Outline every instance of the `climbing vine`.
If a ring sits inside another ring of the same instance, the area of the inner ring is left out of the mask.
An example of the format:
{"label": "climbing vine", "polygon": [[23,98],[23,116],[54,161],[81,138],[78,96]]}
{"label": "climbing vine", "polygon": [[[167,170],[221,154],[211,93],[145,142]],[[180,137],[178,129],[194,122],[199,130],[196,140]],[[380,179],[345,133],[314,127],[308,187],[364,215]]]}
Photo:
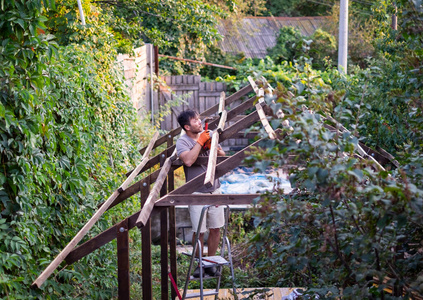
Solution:
{"label": "climbing vine", "polygon": [[[53,2],[44,7],[41,1],[34,0],[23,3],[19,1],[7,1],[3,3],[0,12],[0,29],[5,38],[0,49],[1,78],[0,129],[0,145],[1,159],[0,188],[1,207],[0,232],[2,243],[0,247],[0,296],[12,299],[79,297],[96,298],[108,298],[115,293],[116,287],[113,263],[112,246],[106,246],[93,256],[53,274],[40,290],[30,290],[31,283],[71,239],[95,211],[98,203],[102,202],[122,181],[126,172],[133,166],[140,133],[135,116],[135,112],[126,93],[121,74],[115,68],[115,40],[109,35],[102,35],[106,28],[101,22],[92,24],[90,28],[75,31],[68,46],[59,46],[45,25],[46,19],[40,12],[44,9],[55,9]],[[119,217],[136,208],[130,202],[125,206],[114,209],[103,218],[89,234],[95,234],[105,229]],[[79,282],[76,289],[73,281]]]}

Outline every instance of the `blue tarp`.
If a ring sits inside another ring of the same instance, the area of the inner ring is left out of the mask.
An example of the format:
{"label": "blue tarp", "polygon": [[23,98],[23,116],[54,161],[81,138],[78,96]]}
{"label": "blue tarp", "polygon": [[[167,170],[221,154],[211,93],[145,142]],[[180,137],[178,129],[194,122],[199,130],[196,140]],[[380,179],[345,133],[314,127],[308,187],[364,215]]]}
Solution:
{"label": "blue tarp", "polygon": [[270,170],[266,174],[254,173],[252,168],[243,167],[239,167],[228,173],[220,178],[222,194],[248,194],[261,193],[267,191],[271,191],[277,187],[284,189],[285,193],[289,192],[291,188],[289,181],[285,175],[276,175],[279,173],[269,169]]}

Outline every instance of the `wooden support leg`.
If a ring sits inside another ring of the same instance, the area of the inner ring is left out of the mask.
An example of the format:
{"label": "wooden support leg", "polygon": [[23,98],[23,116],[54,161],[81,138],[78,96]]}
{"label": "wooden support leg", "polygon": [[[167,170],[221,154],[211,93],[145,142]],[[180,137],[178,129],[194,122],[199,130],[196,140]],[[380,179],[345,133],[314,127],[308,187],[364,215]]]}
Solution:
{"label": "wooden support leg", "polygon": [[117,228],[117,244],[118,266],[118,296],[119,300],[130,300],[130,287],[129,264],[129,249],[128,226],[128,220],[126,219],[120,223],[120,224]]}
{"label": "wooden support leg", "polygon": [[[142,236],[142,290],[143,300],[152,300],[152,274],[151,243],[151,222],[150,219],[141,230]],[[140,189],[141,191],[141,201],[143,206],[149,194],[150,184],[148,177],[146,181],[139,183],[142,185]]]}
{"label": "wooden support leg", "polygon": [[[177,266],[176,245],[176,217],[175,206],[171,206],[170,208],[169,206],[169,231],[170,253],[170,263],[171,273],[173,278],[177,283]],[[175,289],[171,289],[171,296],[174,300],[177,296]]]}
{"label": "wooden support leg", "polygon": [[161,239],[160,237],[161,245],[161,300],[169,300],[169,290],[168,265],[168,209],[164,209],[160,214],[161,223]]}
{"label": "wooden support leg", "polygon": [[[168,209],[164,209],[160,214],[160,234],[161,256],[161,300],[169,300],[169,289],[168,266]],[[167,181],[165,180],[160,191],[160,196],[163,196],[167,194]],[[160,165],[163,166],[165,161],[165,154],[160,159]]]}
{"label": "wooden support leg", "polygon": [[[177,267],[176,244],[176,217],[175,206],[170,206],[168,210],[169,212],[169,234],[170,258],[170,265],[171,273],[173,278],[177,283]],[[168,192],[174,191],[174,172],[172,168],[168,174]],[[176,299],[177,295],[175,290],[171,288],[171,299]],[[170,135],[167,145],[169,147],[174,143]]]}

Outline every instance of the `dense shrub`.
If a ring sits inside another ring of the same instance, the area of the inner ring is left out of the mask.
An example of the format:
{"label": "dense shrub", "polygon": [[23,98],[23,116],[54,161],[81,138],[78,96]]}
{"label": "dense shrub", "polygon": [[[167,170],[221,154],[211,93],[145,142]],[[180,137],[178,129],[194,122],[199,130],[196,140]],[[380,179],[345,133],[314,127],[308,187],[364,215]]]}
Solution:
{"label": "dense shrub", "polygon": [[292,61],[297,60],[302,56],[306,55],[312,58],[312,66],[316,69],[324,69],[325,65],[325,61],[332,61],[335,59],[336,45],[335,37],[321,29],[317,29],[312,36],[308,37],[303,36],[298,29],[291,27],[282,27],[277,38],[276,45],[272,48],[268,49],[268,55],[275,63],[279,64],[284,61]]}
{"label": "dense shrub", "polygon": [[[73,40],[81,40],[79,45],[73,44],[63,47],[54,43],[54,36],[46,34],[45,19],[41,14],[41,1],[29,1],[24,5],[8,1],[3,4],[0,13],[0,20],[10,20],[0,23],[3,40],[0,50],[1,78],[0,131],[1,141],[0,146],[2,171],[0,175],[1,218],[0,275],[1,279],[0,296],[14,299],[78,297],[97,298],[110,298],[116,290],[115,265],[112,245],[107,246],[72,266],[54,273],[40,290],[30,290],[31,283],[71,239],[95,211],[98,203],[104,200],[123,180],[125,172],[132,166],[139,134],[136,127],[136,115],[127,95],[122,79],[114,64],[115,56],[114,41],[110,35],[102,35],[105,26],[92,24],[88,30],[81,29],[71,36]],[[126,207],[116,208],[104,217],[90,233],[95,234],[104,229],[133,207],[129,202]]]}

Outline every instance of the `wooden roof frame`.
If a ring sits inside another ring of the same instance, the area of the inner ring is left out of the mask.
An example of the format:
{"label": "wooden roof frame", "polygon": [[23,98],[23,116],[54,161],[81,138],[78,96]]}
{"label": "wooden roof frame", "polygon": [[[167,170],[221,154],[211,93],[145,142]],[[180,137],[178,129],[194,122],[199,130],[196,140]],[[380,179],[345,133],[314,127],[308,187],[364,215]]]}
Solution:
{"label": "wooden roof frame", "polygon": [[[182,166],[182,162],[176,157],[173,139],[181,132],[181,128],[177,128],[159,138],[155,136],[147,147],[140,150],[143,155],[143,160],[136,168],[127,174],[129,178],[112,195],[106,202],[99,205],[99,211],[103,212],[124,201],[134,195],[140,193],[142,209],[82,244],[75,246],[89,229],[84,226],[84,233],[77,242],[74,238],[32,284],[32,288],[39,288],[64,260],[69,266],[116,238],[118,247],[118,291],[119,299],[129,299],[129,250],[128,231],[136,227],[142,228],[142,253],[143,299],[152,299],[151,262],[151,239],[150,216],[159,212],[161,220],[161,255],[162,299],[169,299],[168,290],[168,241],[170,241],[170,267],[172,276],[176,281],[176,244],[175,205],[188,205],[194,203],[198,205],[250,204],[255,200],[260,200],[260,194],[224,195],[195,195],[195,199],[190,195],[204,184],[212,184],[214,178],[218,178],[240,165],[249,150],[259,146],[260,142],[266,138],[260,139],[229,157],[218,157],[212,154],[209,158],[199,157],[195,163],[202,164],[208,163],[212,171],[203,173],[178,188],[174,190],[173,171]],[[256,123],[261,121],[270,138],[280,138],[281,131],[272,129],[267,119],[273,113],[263,100],[265,91],[273,91],[269,85],[267,89],[259,88],[251,79],[250,84],[227,98],[222,95],[221,102],[201,113],[201,116],[210,116],[219,111],[220,116],[209,123],[210,130],[217,129],[212,139],[212,151],[217,148],[218,143],[233,137],[239,137],[240,132]],[[393,158],[361,145],[366,153],[379,161],[392,163]],[[151,168],[160,163],[160,168],[129,186],[129,182],[136,176]],[[226,112],[226,107],[243,98],[255,90],[256,94]],[[151,150],[166,143],[167,148],[152,158],[148,158]],[[238,115],[255,106],[256,110],[238,120]],[[237,119],[235,123],[225,128],[225,123]],[[172,300],[176,297],[176,293],[172,290]],[[150,186],[153,182],[155,186],[150,193]],[[340,130],[333,127],[328,127],[332,130]]]}

